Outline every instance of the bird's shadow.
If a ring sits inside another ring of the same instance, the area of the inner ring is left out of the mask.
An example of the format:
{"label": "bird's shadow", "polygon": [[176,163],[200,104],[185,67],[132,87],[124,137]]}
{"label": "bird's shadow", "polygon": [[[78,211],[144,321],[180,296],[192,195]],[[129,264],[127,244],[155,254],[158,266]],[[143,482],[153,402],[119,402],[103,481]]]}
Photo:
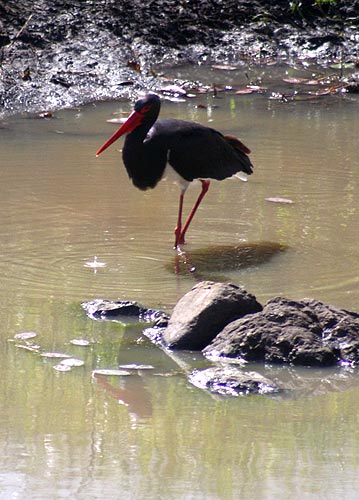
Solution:
{"label": "bird's shadow", "polygon": [[264,241],[256,242],[243,242],[232,245],[221,245],[205,247],[197,249],[190,249],[178,248],[175,255],[166,266],[169,270],[177,275],[191,275],[195,279],[209,279],[226,280],[224,276],[212,274],[243,269],[252,266],[256,266],[267,262],[278,254],[284,252],[289,247],[278,242]]}

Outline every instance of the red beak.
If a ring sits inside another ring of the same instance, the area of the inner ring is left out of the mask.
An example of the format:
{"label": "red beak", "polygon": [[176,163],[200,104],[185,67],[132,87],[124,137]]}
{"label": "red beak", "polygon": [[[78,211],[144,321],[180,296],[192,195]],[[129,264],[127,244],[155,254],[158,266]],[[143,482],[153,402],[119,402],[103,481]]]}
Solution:
{"label": "red beak", "polygon": [[131,132],[141,124],[144,116],[136,111],[133,111],[119,129],[100,147],[96,153],[96,157],[98,156],[114,142],[120,137]]}

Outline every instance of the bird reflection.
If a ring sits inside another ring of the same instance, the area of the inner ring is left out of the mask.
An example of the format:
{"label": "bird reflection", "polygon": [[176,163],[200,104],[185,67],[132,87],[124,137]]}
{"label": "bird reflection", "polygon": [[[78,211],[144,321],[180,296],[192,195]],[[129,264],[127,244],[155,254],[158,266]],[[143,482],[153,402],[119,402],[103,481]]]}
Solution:
{"label": "bird reflection", "polygon": [[288,247],[280,243],[268,241],[261,241],[257,242],[245,242],[232,245],[222,245],[205,247],[200,249],[187,250],[178,249],[174,258],[167,267],[174,271],[177,275],[186,275],[190,274],[197,278],[202,278],[207,274],[215,272],[222,272],[240,269],[265,263],[278,254],[286,250]]}
{"label": "bird reflection", "polygon": [[99,374],[94,374],[94,378],[97,382],[107,393],[121,404],[127,406],[130,414],[137,419],[146,419],[152,416],[152,405],[150,395],[146,389],[143,377],[137,375],[133,375],[126,377],[117,378],[116,385],[111,384],[114,377],[109,377]]}

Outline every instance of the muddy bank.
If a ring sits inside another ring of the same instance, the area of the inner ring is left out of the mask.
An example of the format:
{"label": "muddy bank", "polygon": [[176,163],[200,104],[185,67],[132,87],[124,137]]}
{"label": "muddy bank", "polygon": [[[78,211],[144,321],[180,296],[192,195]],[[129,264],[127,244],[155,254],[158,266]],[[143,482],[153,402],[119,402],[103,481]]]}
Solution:
{"label": "muddy bank", "polygon": [[161,68],[182,63],[204,64],[219,63],[247,67],[251,64],[270,63],[280,60],[312,60],[324,64],[330,61],[350,62],[354,65],[357,58],[359,0],[341,1],[339,6],[310,1],[295,2],[279,1],[274,4],[268,0],[246,1],[190,1],[156,0],[146,3],[135,0],[89,2],[56,0],[50,3],[43,0],[28,1],[0,0],[0,109],[3,114],[21,111],[39,111],[77,105],[97,100],[132,96],[143,90],[155,89],[164,82],[159,73]]}

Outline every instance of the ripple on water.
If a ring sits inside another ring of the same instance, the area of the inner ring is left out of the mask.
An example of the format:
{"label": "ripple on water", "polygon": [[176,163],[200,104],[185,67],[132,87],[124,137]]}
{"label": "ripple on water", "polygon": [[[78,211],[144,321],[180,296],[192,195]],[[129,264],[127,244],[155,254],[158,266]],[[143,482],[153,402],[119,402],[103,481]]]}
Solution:
{"label": "ripple on water", "polygon": [[[91,156],[98,146],[99,117],[105,120],[114,108],[109,104],[84,109],[82,120],[87,125],[81,149],[77,138],[69,134],[54,134],[54,129],[75,130],[79,121],[71,111],[60,113],[58,121],[48,122],[15,120],[9,143],[4,143],[0,205],[2,221],[0,228],[0,270],[3,282],[2,294],[23,292],[38,297],[70,297],[80,301],[98,297],[138,300],[151,306],[163,302],[173,304],[200,277],[234,281],[257,295],[272,296],[278,291],[288,296],[318,295],[335,303],[357,303],[358,293],[358,225],[357,112],[353,105],[330,107],[331,96],[318,103],[293,103],[273,102],[262,96],[228,96],[223,94],[219,108],[212,109],[211,116],[189,104],[183,107],[181,118],[202,121],[232,134],[239,133],[253,151],[254,174],[246,184],[232,182],[214,183],[190,229],[186,251],[240,241],[278,241],[290,248],[265,262],[255,262],[246,267],[215,269],[218,264],[236,259],[207,255],[194,266],[204,268],[204,272],[196,275],[187,267],[178,275],[172,246],[178,194],[168,183],[162,183],[153,191],[142,193],[132,187],[117,152],[109,153],[100,163]],[[266,198],[293,199],[293,204],[267,203]],[[168,117],[174,112],[173,104],[164,103],[163,112]],[[198,193],[186,194],[186,211]],[[22,148],[13,147],[20,136]]]}
{"label": "ripple on water", "polygon": [[[6,284],[3,289],[8,291],[27,290],[36,297],[72,297],[81,299],[100,296],[111,298],[117,297],[135,299],[144,295],[158,298],[158,289],[165,295],[173,286],[173,279],[164,268],[163,261],[174,252],[169,241],[150,253],[146,251],[147,246],[129,234],[110,236],[102,231],[93,235],[90,230],[82,230],[68,224],[68,215],[64,209],[58,209],[52,213],[48,213],[42,218],[27,220],[24,212],[22,223],[18,224],[15,238],[10,223],[2,226],[0,230],[2,257],[0,264],[1,273]],[[146,245],[152,245],[150,239]]]}

